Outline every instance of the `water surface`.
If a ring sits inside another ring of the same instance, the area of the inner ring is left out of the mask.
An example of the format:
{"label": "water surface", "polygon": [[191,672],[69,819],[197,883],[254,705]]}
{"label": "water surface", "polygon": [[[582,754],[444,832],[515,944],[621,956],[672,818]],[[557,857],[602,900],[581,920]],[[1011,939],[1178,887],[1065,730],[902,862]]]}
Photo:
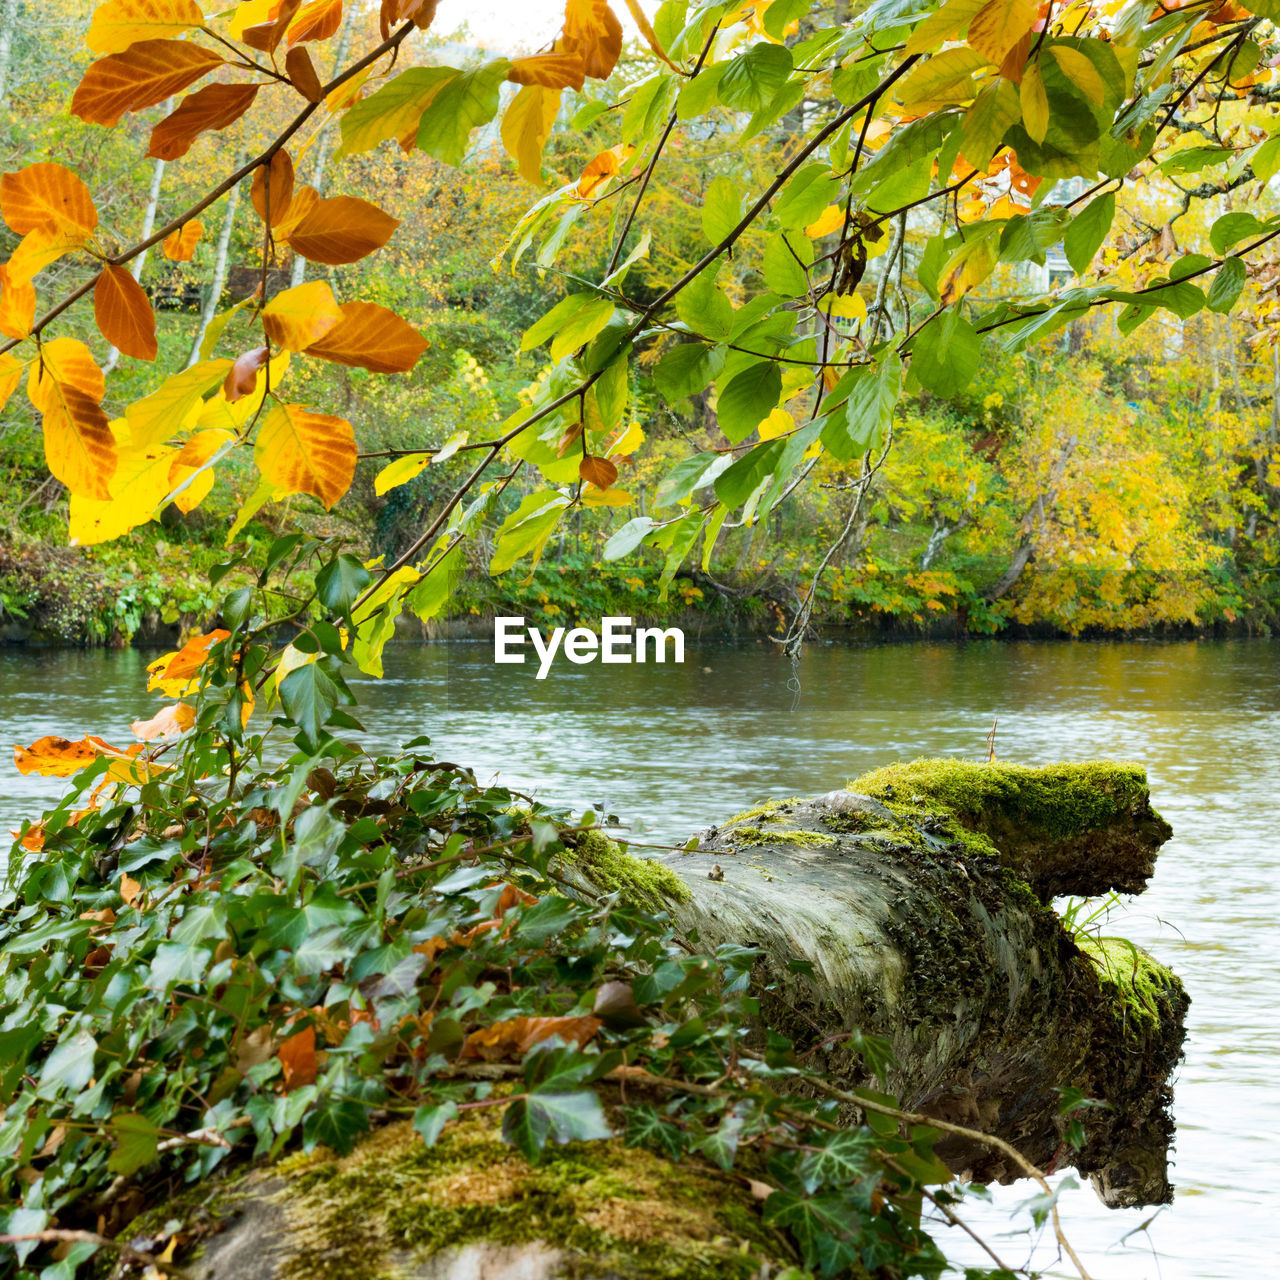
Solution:
{"label": "water surface", "polygon": [[[1176,1083],[1175,1204],[1164,1210],[1107,1211],[1086,1188],[1062,1196],[1068,1233],[1097,1280],[1238,1280],[1277,1274],[1268,1214],[1280,1212],[1276,1152],[1280,1136],[1280,1023],[1273,991],[1280,971],[1280,848],[1275,814],[1280,788],[1280,644],[1262,640],[1193,644],[986,643],[810,649],[800,669],[798,693],[788,664],[768,644],[690,644],[685,666],[571,666],[561,658],[548,680],[535,680],[536,666],[494,666],[489,645],[463,644],[389,650],[386,680],[361,685],[365,722],[382,745],[430,733],[441,757],[473,765],[480,774],[577,808],[598,802],[630,823],[636,840],[669,844],[764,797],[825,791],[885,762],[930,754],[984,758],[986,734],[997,716],[999,758],[1029,764],[1096,757],[1137,759],[1149,769],[1154,801],[1178,833],[1162,852],[1152,885],[1107,926],[1145,945],[1180,972],[1193,998],[1187,1056]],[[5,743],[29,742],[45,733],[97,734],[127,742],[129,722],[159,705],[144,692],[146,655],[21,652],[0,655],[0,728]],[[59,790],[57,781],[20,777],[9,766],[0,782],[0,823],[10,827]],[[992,1234],[1009,1229],[1005,1208],[1031,1193],[1013,1187],[972,1219]],[[1019,1234],[997,1242],[1006,1263],[1025,1263],[1029,1238]],[[947,1237],[956,1256],[980,1259]]]}

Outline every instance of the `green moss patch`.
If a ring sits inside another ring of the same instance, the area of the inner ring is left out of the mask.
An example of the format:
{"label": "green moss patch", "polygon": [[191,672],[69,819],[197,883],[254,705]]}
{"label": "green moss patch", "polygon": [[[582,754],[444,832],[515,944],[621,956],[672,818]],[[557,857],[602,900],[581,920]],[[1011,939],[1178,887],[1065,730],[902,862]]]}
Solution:
{"label": "green moss patch", "polygon": [[618,892],[627,900],[648,909],[660,909],[672,901],[687,901],[691,894],[684,881],[665,864],[657,860],[632,856],[600,831],[590,830],[580,835],[573,847],[566,847],[565,860],[582,871],[592,882],[607,892]]}
{"label": "green moss patch", "polygon": [[759,827],[743,826],[733,828],[728,834],[733,841],[747,845],[781,845],[785,844],[809,847],[830,847],[836,843],[833,837],[821,833],[806,831],[791,831],[763,830]]}
{"label": "green moss patch", "polygon": [[1080,949],[1096,966],[1103,989],[1109,993],[1129,1028],[1138,1031],[1154,1029],[1161,1020],[1163,1007],[1172,994],[1181,994],[1181,983],[1174,973],[1133,943],[1120,938],[1100,937],[1086,934],[1075,938]]}

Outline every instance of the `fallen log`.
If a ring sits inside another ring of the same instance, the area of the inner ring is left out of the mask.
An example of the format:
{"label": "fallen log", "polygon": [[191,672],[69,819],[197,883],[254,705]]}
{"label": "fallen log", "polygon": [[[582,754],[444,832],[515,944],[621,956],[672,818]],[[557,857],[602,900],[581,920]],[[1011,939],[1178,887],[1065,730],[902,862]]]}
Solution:
{"label": "fallen log", "polygon": [[[821,797],[763,802],[705,833],[697,850],[673,862],[691,895],[670,905],[678,922],[705,946],[728,942],[757,946],[765,953],[757,977],[764,1021],[786,1034],[832,1079],[853,1087],[876,1085],[851,1032],[887,1038],[894,1055],[887,1086],[910,1109],[1000,1136],[1039,1168],[1077,1167],[1111,1206],[1162,1204],[1172,1199],[1166,1158],[1173,1134],[1170,1077],[1181,1055],[1188,998],[1177,976],[1128,941],[1071,934],[1049,904],[1055,895],[1142,891],[1171,828],[1152,810],[1145,774],[1138,766],[1098,763],[1030,768],[922,760],[879,770]],[[936,1150],[958,1175],[988,1183],[1020,1176],[996,1150],[947,1137]],[[1063,1114],[1063,1101],[1081,1097],[1103,1104]],[[1085,1132],[1079,1149],[1066,1141],[1072,1120]]]}

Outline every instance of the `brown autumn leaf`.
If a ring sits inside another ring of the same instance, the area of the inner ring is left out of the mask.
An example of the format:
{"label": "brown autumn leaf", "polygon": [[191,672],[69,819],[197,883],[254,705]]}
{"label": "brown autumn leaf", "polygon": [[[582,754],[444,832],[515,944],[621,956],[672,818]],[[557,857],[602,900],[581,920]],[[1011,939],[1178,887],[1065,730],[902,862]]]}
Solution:
{"label": "brown autumn leaf", "polygon": [[343,13],[343,0],[309,0],[299,11],[287,29],[287,42],[290,48],[303,42],[325,40],[338,32],[342,25]]}
{"label": "brown autumn leaf", "polygon": [[195,709],[188,704],[180,702],[164,708],[149,720],[131,723],[131,729],[135,736],[145,741],[158,739],[169,740],[179,737],[195,724]]}
{"label": "brown autumn leaf", "polygon": [[289,1091],[314,1083],[317,1073],[316,1043],[315,1028],[310,1025],[301,1031],[285,1039],[278,1048],[277,1055],[282,1063],[285,1089]]}
{"label": "brown autumn leaf", "polygon": [[557,44],[558,49],[577,54],[583,61],[585,74],[589,77],[605,81],[612,72],[621,54],[623,33],[621,23],[605,0],[567,0],[563,33]]}
{"label": "brown autumn leaf", "polygon": [[21,774],[51,777],[70,777],[89,766],[102,754],[94,740],[88,736],[76,742],[56,735],[48,735],[37,740],[26,748],[14,745],[15,766]]}
{"label": "brown autumn leaf", "polygon": [[288,232],[287,239],[294,251],[311,261],[325,265],[342,265],[360,260],[383,246],[398,226],[400,222],[369,202],[349,195],[318,199],[313,208]]}
{"label": "brown autumn leaf", "polygon": [[304,185],[295,189],[286,217],[273,228],[277,239],[287,241],[292,231],[319,203],[320,197],[315,188],[309,185]]}
{"label": "brown autumn leaf", "polygon": [[584,430],[584,423],[579,420],[567,427],[558,443],[557,456],[563,458],[578,445]]}
{"label": "brown autumn leaf", "polygon": [[0,334],[19,340],[29,336],[34,323],[36,300],[35,288],[30,282],[19,283],[12,280],[6,266],[0,264]]}
{"label": "brown autumn leaf", "polygon": [[258,372],[266,362],[269,356],[269,347],[262,346],[243,353],[236,359],[223,384],[223,395],[228,403],[233,403],[253,393],[256,387]]}
{"label": "brown autumn leaf", "polygon": [[83,963],[84,970],[88,975],[92,976],[104,969],[110,961],[113,950],[109,944],[101,944],[88,952]]}
{"label": "brown autumn leaf", "polygon": [[318,104],[323,98],[323,87],[308,51],[302,45],[289,50],[285,62],[285,68],[291,82],[305,100]]}
{"label": "brown autumn leaf", "polygon": [[273,6],[274,16],[267,21],[245,28],[241,37],[243,42],[260,51],[271,53],[276,49],[301,5],[302,0],[282,0]]}
{"label": "brown autumn leaf", "polygon": [[90,233],[98,226],[98,215],[89,189],[79,177],[60,163],[40,162],[0,177],[0,213],[15,234],[24,235],[39,230],[51,230]]}
{"label": "brown autumn leaf", "polygon": [[269,1026],[260,1025],[242,1038],[237,1049],[236,1068],[243,1076],[252,1068],[266,1062],[275,1054],[275,1039]]}
{"label": "brown autumn leaf", "polygon": [[288,152],[282,149],[273,156],[268,165],[260,165],[254,171],[251,188],[251,198],[255,209],[261,218],[273,228],[286,218],[293,195],[294,181],[294,166]]}
{"label": "brown autumn leaf", "polygon": [[184,40],[159,39],[139,41],[122,52],[99,59],[89,67],[74,94],[71,105],[72,114],[89,123],[114,126],[124,114],[156,105],[179,93],[225,61],[220,55],[202,46]]}
{"label": "brown autumn leaf", "polygon": [[199,135],[207,131],[224,129],[244,115],[253,104],[261,85],[255,84],[217,84],[206,86],[186,97],[180,105],[152,129],[147,156],[172,161],[185,155]]}
{"label": "brown autumn leaf", "polygon": [[87,346],[77,340],[61,336],[42,346],[40,359],[32,365],[27,391],[33,405],[42,413],[44,444],[48,468],[72,493],[106,502],[110,499],[109,484],[118,463],[118,449],[101,403],[105,381]]}
{"label": "brown autumn leaf", "polygon": [[142,887],[140,882],[132,878],[127,872],[121,874],[120,893],[124,905],[131,906],[137,901],[141,894]]}
{"label": "brown autumn leaf", "polygon": [[501,1021],[471,1033],[465,1039],[459,1058],[480,1058],[485,1061],[496,1061],[506,1058],[522,1058],[534,1045],[555,1036],[582,1049],[596,1035],[602,1024],[599,1019],[589,1016],[532,1017],[523,1016]]}
{"label": "brown autumn leaf", "polygon": [[581,90],[585,74],[585,65],[581,56],[575,52],[552,52],[514,59],[507,76],[508,80],[521,85],[536,86],[553,89],[571,88]]}
{"label": "brown autumn leaf", "polygon": [[375,304],[356,301],[341,304],[342,320],[306,349],[306,354],[348,366],[364,368],[377,373],[407,372],[413,368],[429,344],[417,330],[390,310]]}
{"label": "brown autumn leaf", "polygon": [[176,262],[191,261],[204,229],[202,222],[197,219],[192,219],[170,234],[163,243],[162,248],[165,257]]}
{"label": "brown autumn leaf", "polygon": [[434,19],[439,0],[382,0],[380,15],[381,36],[384,40],[388,38],[394,26],[403,21],[412,19],[418,28],[424,30],[429,28]]}
{"label": "brown autumn leaf", "polygon": [[344,313],[337,303],[327,281],[311,281],[281,292],[268,303],[260,314],[268,339],[289,351],[302,351],[318,342],[343,321]]}
{"label": "brown autumn leaf", "polygon": [[602,490],[611,488],[617,479],[618,473],[616,465],[607,458],[587,454],[580,462],[579,473],[583,480]]}
{"label": "brown autumn leaf", "polygon": [[638,1006],[630,983],[619,981],[604,982],[597,990],[593,1004],[593,1014],[611,1028],[629,1028],[644,1025],[646,1020]]}
{"label": "brown autumn leaf", "polygon": [[102,271],[94,290],[95,321],[102,335],[123,354],[142,360],[154,361],[158,352],[155,315],[146,293],[130,272],[122,267],[109,264]]}
{"label": "brown autumn leaf", "polygon": [[356,448],[352,426],[348,420],[314,412],[299,405],[275,405],[263,420],[255,444],[255,461],[263,477],[284,494],[305,493],[317,497],[328,510],[350,489],[356,465]]}

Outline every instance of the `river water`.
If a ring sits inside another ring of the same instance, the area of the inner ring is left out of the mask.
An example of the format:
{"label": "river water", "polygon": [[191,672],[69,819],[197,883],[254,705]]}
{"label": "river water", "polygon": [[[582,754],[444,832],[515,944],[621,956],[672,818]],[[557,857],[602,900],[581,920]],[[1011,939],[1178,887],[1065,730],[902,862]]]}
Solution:
{"label": "river water", "polygon": [[[1280,643],[1261,641],[1190,643],[997,643],[811,648],[796,675],[770,644],[691,642],[684,666],[571,666],[561,658],[547,680],[535,680],[536,666],[494,666],[489,645],[467,643],[390,649],[385,680],[362,684],[363,719],[381,745],[430,733],[440,757],[471,764],[479,773],[579,808],[598,802],[630,824],[635,840],[671,843],[764,797],[826,791],[888,760],[941,755],[985,758],[985,738],[996,716],[999,758],[1027,764],[1101,757],[1137,760],[1148,768],[1155,805],[1176,828],[1148,891],[1114,914],[1105,931],[1131,937],[1178,970],[1192,996],[1187,1054],[1176,1083],[1175,1204],[1159,1211],[1106,1211],[1087,1188],[1062,1193],[1066,1231],[1096,1280],[1236,1280],[1280,1274],[1271,1226],[1280,1215],[1280,1016],[1274,988],[1280,972],[1280,849],[1276,818],[1280,778]],[[5,743],[27,743],[47,732],[128,741],[128,723],[158,705],[145,691],[145,655],[20,652],[0,655],[0,732]],[[1035,1261],[1063,1275],[1069,1270],[1008,1211],[1031,1193],[1018,1186],[968,1214],[1010,1266]],[[5,828],[38,811],[62,784],[18,775],[9,765],[0,782],[0,821]],[[943,1240],[955,1257],[977,1264],[981,1259],[950,1231]]]}

